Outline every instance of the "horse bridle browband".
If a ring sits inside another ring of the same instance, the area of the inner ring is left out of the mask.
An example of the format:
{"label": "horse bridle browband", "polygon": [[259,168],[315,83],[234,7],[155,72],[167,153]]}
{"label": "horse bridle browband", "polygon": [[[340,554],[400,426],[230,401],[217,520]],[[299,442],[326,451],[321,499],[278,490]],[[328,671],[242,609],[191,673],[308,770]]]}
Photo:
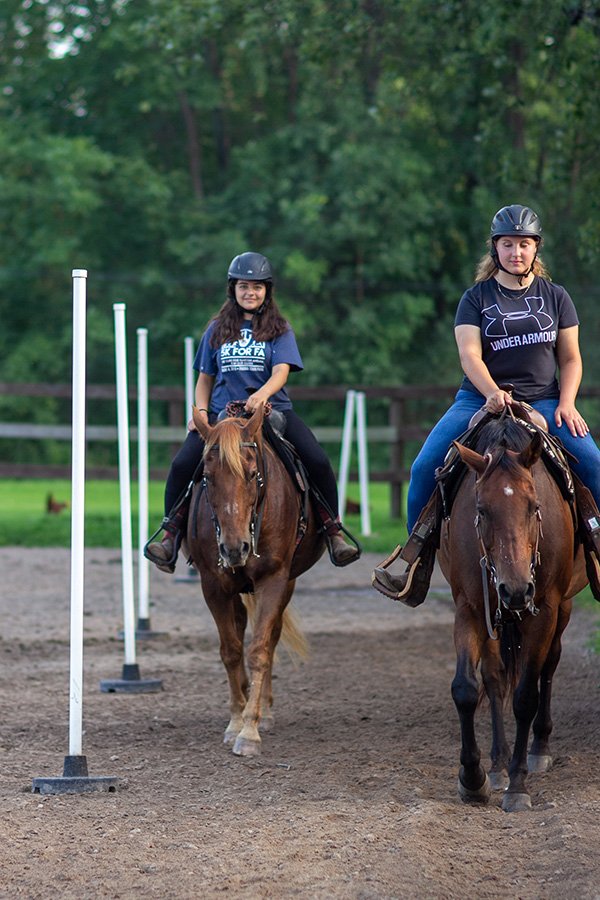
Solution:
{"label": "horse bridle browband", "polygon": [[[240,441],[238,446],[253,448],[256,454],[257,462],[256,493],[250,521],[250,555],[260,559],[257,549],[264,510],[267,478],[266,461],[262,446],[255,441]],[[225,568],[220,548],[220,541],[221,531],[217,515],[210,501],[208,489],[208,482],[205,474],[202,480],[202,488],[200,493],[206,491],[206,498],[214,525],[219,555],[218,567]],[[210,448],[214,449],[217,445]]]}
{"label": "horse bridle browband", "polygon": [[[493,628],[491,619],[488,576],[497,593],[497,570],[490,553],[485,546],[481,532],[479,512],[476,512],[474,523],[481,555],[480,562],[482,573],[485,617],[489,637],[493,640],[499,640],[495,630],[502,624],[502,612],[499,596]],[[530,565],[531,578],[534,585],[536,570],[540,563],[539,542],[543,535],[541,511],[538,503],[535,512],[537,523],[535,544]],[[534,616],[538,615],[539,611],[534,602],[533,596],[523,611],[529,612]],[[519,618],[522,610],[511,610]]]}

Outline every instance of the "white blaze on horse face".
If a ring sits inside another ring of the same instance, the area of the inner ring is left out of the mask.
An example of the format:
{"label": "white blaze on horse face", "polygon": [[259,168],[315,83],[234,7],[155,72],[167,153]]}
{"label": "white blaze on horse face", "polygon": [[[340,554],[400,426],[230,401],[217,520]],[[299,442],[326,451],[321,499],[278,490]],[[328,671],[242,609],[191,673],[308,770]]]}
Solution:
{"label": "white blaze on horse face", "polygon": [[239,512],[239,507],[237,502],[229,503],[227,501],[224,505],[224,513],[228,515],[237,516]]}
{"label": "white blaze on horse face", "polygon": [[504,490],[504,494],[508,497],[510,497],[514,495],[514,490],[511,486],[507,485],[506,485],[503,490]]}

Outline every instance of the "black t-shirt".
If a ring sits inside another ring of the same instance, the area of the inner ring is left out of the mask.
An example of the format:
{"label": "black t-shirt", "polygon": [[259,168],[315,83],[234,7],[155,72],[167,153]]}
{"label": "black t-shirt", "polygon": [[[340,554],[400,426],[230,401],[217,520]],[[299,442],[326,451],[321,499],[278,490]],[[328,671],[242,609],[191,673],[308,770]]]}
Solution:
{"label": "black t-shirt", "polygon": [[[481,334],[483,360],[496,383],[513,383],[515,399],[531,402],[560,395],[556,374],[556,341],[559,330],[578,325],[579,321],[573,302],[564,288],[536,275],[529,288],[514,291],[500,286],[494,277],[477,284],[465,292],[459,304],[454,325],[474,325],[480,328]],[[460,388],[478,392],[466,375]]]}

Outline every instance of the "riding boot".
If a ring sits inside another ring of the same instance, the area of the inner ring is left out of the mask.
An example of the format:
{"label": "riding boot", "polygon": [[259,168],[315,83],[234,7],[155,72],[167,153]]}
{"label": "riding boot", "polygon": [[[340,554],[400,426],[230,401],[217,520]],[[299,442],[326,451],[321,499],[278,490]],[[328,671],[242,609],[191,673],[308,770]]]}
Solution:
{"label": "riding boot", "polygon": [[332,561],[336,566],[341,567],[348,565],[357,560],[360,556],[360,549],[347,543],[344,538],[341,528],[341,523],[337,522],[334,527],[337,526],[337,531],[326,531],[329,537],[330,555]]}
{"label": "riding boot", "polygon": [[[439,542],[439,531],[442,515],[442,506],[439,492],[437,488],[424,508],[404,547],[398,545],[392,553],[373,571],[372,584],[375,589],[394,600],[398,600],[413,608],[421,604],[426,598],[435,561],[436,550]],[[407,564],[406,571],[394,576],[387,570],[399,556]]]}
{"label": "riding boot", "polygon": [[187,518],[188,503],[183,503],[171,517],[165,517],[161,526],[164,531],[163,539],[159,542],[147,543],[144,549],[144,556],[156,565],[159,570],[171,574],[175,572],[175,566]]}
{"label": "riding boot", "polygon": [[592,494],[576,475],[572,472],[579,523],[579,530],[582,540],[585,555],[586,569],[591,590],[595,599],[600,601],[600,515]]}
{"label": "riding boot", "polygon": [[[372,585],[376,590],[392,599],[401,601],[406,605],[414,608],[423,603],[427,595],[435,562],[436,548],[434,541],[429,541],[422,549],[420,554],[413,563],[408,565],[405,572],[395,576],[390,574],[384,566],[387,560],[381,566],[374,569],[372,579]],[[392,564],[393,559],[388,558]],[[394,558],[398,557],[399,551]]]}

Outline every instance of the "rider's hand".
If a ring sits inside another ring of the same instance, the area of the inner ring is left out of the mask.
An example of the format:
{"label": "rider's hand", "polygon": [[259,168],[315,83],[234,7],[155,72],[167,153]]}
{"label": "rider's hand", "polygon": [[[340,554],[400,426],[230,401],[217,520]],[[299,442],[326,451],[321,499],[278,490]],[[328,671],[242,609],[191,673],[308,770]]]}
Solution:
{"label": "rider's hand", "polygon": [[492,413],[500,413],[506,405],[511,405],[513,401],[511,395],[505,391],[498,389],[488,397],[484,406],[485,409]]}

